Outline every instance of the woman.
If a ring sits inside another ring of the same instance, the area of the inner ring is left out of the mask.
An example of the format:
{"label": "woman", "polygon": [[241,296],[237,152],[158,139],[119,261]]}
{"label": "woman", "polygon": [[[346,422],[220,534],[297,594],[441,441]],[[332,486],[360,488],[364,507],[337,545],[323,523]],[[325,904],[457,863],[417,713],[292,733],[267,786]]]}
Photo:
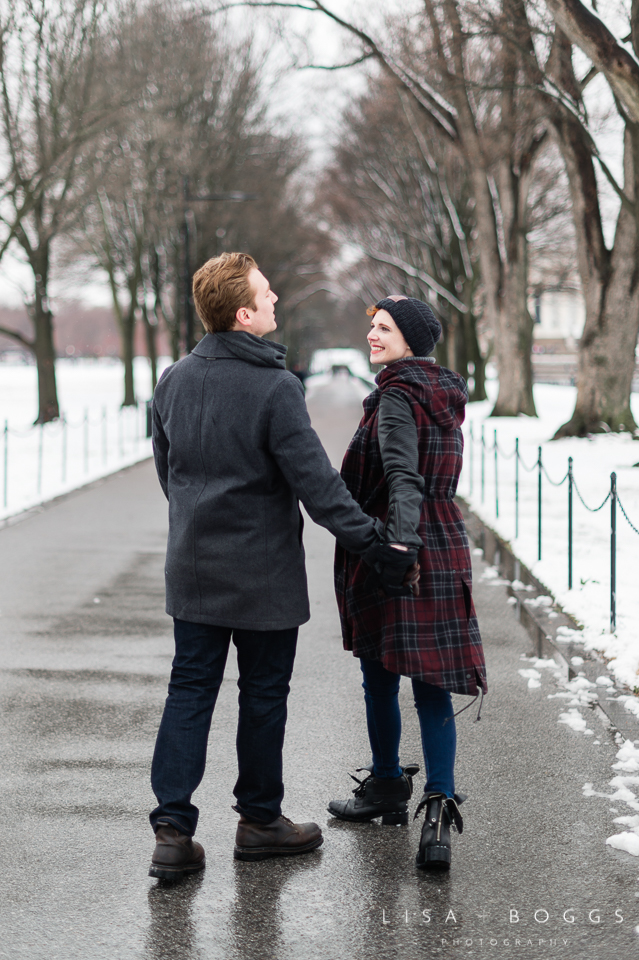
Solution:
{"label": "woman", "polygon": [[401,724],[398,696],[401,675],[410,677],[421,730],[426,776],[425,790],[416,812],[426,811],[416,865],[422,868],[449,868],[451,858],[449,826],[464,827],[458,806],[465,797],[455,794],[454,773],[456,730],[450,693],[481,696],[487,690],[483,650],[471,594],[471,562],[465,524],[454,499],[462,463],[463,440],[461,431],[468,391],[463,377],[436,364],[430,355],[441,334],[441,327],[428,305],[411,297],[385,297],[367,312],[373,317],[368,335],[371,363],[386,366],[376,378],[377,389],[364,400],[364,415],[345,456],[341,474],[355,499],[367,513],[384,521],[388,541],[405,551],[408,562],[417,554],[419,564],[389,596],[360,558],[338,547],[335,566],[336,588],[345,648],[360,658],[372,760],[368,773],[349,801],[330,801],[329,812],[344,820],[363,822],[382,816],[382,823],[408,823],[407,800],[412,796],[412,777],[419,767],[398,765]]}

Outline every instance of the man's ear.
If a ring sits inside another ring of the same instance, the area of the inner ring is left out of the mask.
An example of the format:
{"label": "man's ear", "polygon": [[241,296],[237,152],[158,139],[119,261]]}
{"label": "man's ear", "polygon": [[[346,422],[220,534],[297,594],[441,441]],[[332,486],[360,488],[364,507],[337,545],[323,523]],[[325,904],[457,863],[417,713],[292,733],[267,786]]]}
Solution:
{"label": "man's ear", "polygon": [[236,313],[235,318],[236,322],[243,326],[248,326],[251,322],[251,318],[246,308],[239,308]]}

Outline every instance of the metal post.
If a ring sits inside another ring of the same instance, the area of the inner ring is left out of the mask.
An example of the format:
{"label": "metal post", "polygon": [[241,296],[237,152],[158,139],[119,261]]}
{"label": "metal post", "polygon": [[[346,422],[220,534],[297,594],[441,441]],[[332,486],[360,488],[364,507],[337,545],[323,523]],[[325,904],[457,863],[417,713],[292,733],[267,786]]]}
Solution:
{"label": "metal post", "polygon": [[85,407],[84,416],[84,465],[85,473],[88,472],[89,466],[89,416],[88,409]]}
{"label": "metal post", "polygon": [[518,536],[519,530],[519,439],[516,437],[515,444],[515,540]]}
{"label": "metal post", "polygon": [[617,499],[616,474],[614,471],[611,475],[611,531],[610,548],[611,552],[610,559],[611,580],[610,585],[610,632],[614,634],[616,627],[616,503]]}
{"label": "metal post", "polygon": [[9,435],[8,420],[5,418],[4,425],[4,433],[3,458],[4,462],[3,479],[3,505],[6,510],[8,504],[8,439]]}
{"label": "metal post", "polygon": [[495,429],[494,434],[494,457],[495,479],[495,510],[496,518],[499,518],[499,507],[498,484],[498,454],[497,433]]}
{"label": "metal post", "polygon": [[541,560],[542,552],[542,449],[540,445],[538,448],[538,459],[537,463],[538,467],[538,560]]}
{"label": "metal post", "polygon": [[108,456],[107,429],[107,410],[106,406],[103,406],[102,413],[102,456],[103,464],[106,465]]}
{"label": "metal post", "polygon": [[470,479],[470,483],[469,494],[472,498],[473,490],[473,450],[474,442],[473,429],[473,425],[472,420],[469,426],[469,434],[470,438],[469,447],[469,459]]}
{"label": "metal post", "polygon": [[573,570],[573,458],[569,456],[568,461],[568,589],[572,590]]}
{"label": "metal post", "polygon": [[122,421],[123,408],[120,407],[118,413],[118,437],[119,451],[121,460],[124,456],[123,428]]}
{"label": "metal post", "polygon": [[485,482],[485,450],[484,427],[482,422],[481,429],[481,503],[483,504],[484,500]]}
{"label": "metal post", "polygon": [[66,416],[62,414],[62,483],[66,483],[67,459],[67,423]]}
{"label": "metal post", "polygon": [[44,424],[42,421],[39,425],[38,452],[37,483],[37,496],[41,496],[42,482],[43,454],[43,438]]}

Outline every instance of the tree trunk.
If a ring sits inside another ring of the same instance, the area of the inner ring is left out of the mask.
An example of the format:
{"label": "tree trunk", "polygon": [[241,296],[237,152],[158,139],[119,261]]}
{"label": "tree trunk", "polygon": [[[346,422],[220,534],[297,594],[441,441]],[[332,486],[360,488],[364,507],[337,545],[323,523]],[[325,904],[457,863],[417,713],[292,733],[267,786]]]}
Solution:
{"label": "tree trunk", "polygon": [[[618,217],[613,250],[609,253],[604,244],[597,188],[591,152],[580,130],[572,122],[556,123],[569,178],[578,249],[578,261],[586,307],[586,319],[579,349],[576,405],[571,419],[559,429],[554,437],[583,436],[592,433],[624,430],[635,432],[636,424],[630,409],[630,400],[635,363],[635,351],[639,327],[639,277],[637,270],[639,247],[637,216],[622,203]],[[639,169],[639,126],[627,123],[624,141],[624,165],[625,193],[631,201],[637,196],[636,180]]]}
{"label": "tree trunk", "polygon": [[579,351],[577,400],[572,418],[557,431],[556,438],[567,436],[584,436],[590,433],[616,431],[635,431],[637,427],[630,408],[630,400],[635,364],[635,351],[639,329],[639,288],[637,270],[637,224],[635,218],[622,206],[617,224],[608,280],[603,287],[599,309],[588,311]]}
{"label": "tree trunk", "polygon": [[131,296],[128,310],[125,314],[120,303],[117,286],[111,262],[106,266],[111,291],[114,310],[120,333],[122,355],[121,356],[124,367],[124,397],[122,406],[134,406],[136,402],[135,398],[133,365],[134,349],[135,312],[137,306],[134,296]]}
{"label": "tree trunk", "polygon": [[479,236],[478,244],[486,314],[494,336],[494,353],[499,373],[499,393],[491,416],[516,416],[521,413],[536,417],[532,388],[532,365],[531,356],[533,323],[527,308],[528,271],[527,266],[527,242],[525,226],[526,198],[519,195],[524,192],[521,178],[516,178],[510,169],[501,179],[499,196],[502,212],[505,250],[501,253],[493,200],[486,173],[477,166],[471,172],[474,196],[476,200],[476,219]]}
{"label": "tree trunk", "polygon": [[148,356],[150,361],[152,386],[152,395],[157,384],[157,322],[152,323],[148,314],[146,303],[142,303],[142,316],[145,330]]}
{"label": "tree trunk", "polygon": [[122,360],[124,367],[124,392],[123,407],[136,405],[134,382],[134,372],[133,367],[134,351],[135,314],[136,306],[135,301],[131,300],[127,313],[122,315],[121,330],[122,354]]}
{"label": "tree trunk", "polygon": [[57,391],[55,365],[55,352],[53,338],[53,318],[49,307],[47,293],[49,262],[49,251],[47,243],[32,254],[30,262],[34,275],[34,299],[32,307],[32,320],[34,328],[34,351],[36,359],[38,380],[38,415],[36,423],[43,423],[58,419],[60,415]]}
{"label": "tree trunk", "polygon": [[485,387],[485,366],[486,362],[481,353],[477,336],[476,319],[473,313],[470,311],[462,317],[466,357],[469,382],[469,398],[471,402],[480,401],[487,399]]}
{"label": "tree trunk", "polygon": [[533,382],[531,357],[533,333],[533,322],[527,306],[528,273],[527,268],[527,239],[522,229],[514,239],[504,271],[504,279],[494,345],[494,349],[499,373],[499,394],[491,416],[516,416],[521,413],[534,417],[536,413],[532,390]]}

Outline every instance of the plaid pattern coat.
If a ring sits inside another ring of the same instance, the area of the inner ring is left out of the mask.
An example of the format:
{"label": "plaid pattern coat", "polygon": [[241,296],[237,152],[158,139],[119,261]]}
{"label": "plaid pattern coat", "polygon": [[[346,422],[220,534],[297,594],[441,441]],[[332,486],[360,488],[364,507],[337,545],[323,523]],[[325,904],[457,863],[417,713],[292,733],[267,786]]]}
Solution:
{"label": "plaid pattern coat", "polygon": [[419,597],[408,595],[397,598],[381,598],[362,559],[338,545],[335,560],[335,583],[345,648],[360,658],[380,660],[389,671],[410,677],[416,677],[453,693],[474,695],[487,689],[483,651],[472,595],[472,576],[469,546],[464,521],[454,498],[462,465],[463,439],[460,427],[464,417],[468,388],[460,375],[421,358],[406,358],[389,365],[376,378],[378,388],[364,400],[364,415],[346,453],[341,474],[353,497],[367,514],[385,521],[388,508],[388,487],[385,480],[377,430],[379,400],[385,390],[400,391],[409,398],[417,426],[420,474],[425,478],[425,493],[418,532],[424,544],[417,559],[421,566]]}

